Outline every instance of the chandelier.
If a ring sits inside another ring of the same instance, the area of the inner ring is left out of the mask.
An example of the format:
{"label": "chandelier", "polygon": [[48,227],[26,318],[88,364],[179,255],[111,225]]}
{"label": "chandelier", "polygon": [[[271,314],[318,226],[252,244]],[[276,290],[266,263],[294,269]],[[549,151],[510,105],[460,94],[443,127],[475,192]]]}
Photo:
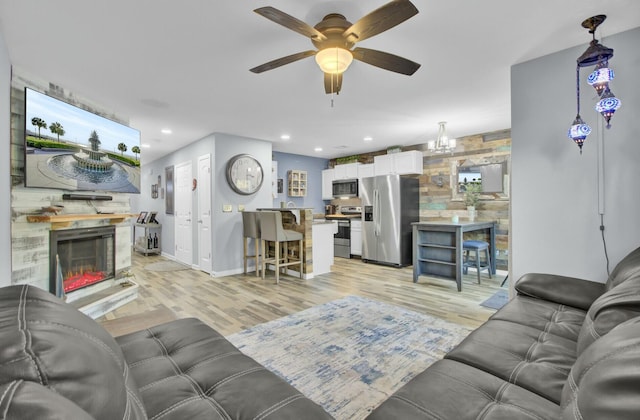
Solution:
{"label": "chandelier", "polygon": [[456,139],[449,139],[446,130],[446,122],[439,122],[438,136],[436,140],[431,140],[427,142],[427,148],[429,152],[436,153],[453,153],[456,147]]}
{"label": "chandelier", "polygon": [[593,37],[587,50],[577,59],[576,76],[576,87],[577,115],[568,132],[568,136],[577,144],[580,149],[580,153],[582,153],[582,147],[586,138],[591,133],[591,128],[582,119],[580,115],[580,68],[595,65],[595,69],[588,77],[587,81],[589,85],[594,87],[600,99],[594,108],[605,118],[607,130],[611,127],[610,121],[615,111],[619,108],[621,104],[620,100],[616,98],[609,87],[609,83],[614,77],[614,73],[612,69],[608,68],[608,60],[613,57],[614,50],[606,47],[598,42],[595,38],[595,32],[597,27],[606,19],[606,15],[598,15],[587,19],[582,22],[582,26],[588,29]]}

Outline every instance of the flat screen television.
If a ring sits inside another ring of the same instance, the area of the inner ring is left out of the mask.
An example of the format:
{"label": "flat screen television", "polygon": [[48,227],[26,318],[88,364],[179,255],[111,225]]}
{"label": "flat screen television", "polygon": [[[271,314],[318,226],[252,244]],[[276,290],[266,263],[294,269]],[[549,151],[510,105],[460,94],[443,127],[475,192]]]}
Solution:
{"label": "flat screen television", "polygon": [[25,186],[30,187],[59,189],[73,191],[92,191],[105,192],[140,193],[140,131],[87,111],[29,88],[25,88]]}

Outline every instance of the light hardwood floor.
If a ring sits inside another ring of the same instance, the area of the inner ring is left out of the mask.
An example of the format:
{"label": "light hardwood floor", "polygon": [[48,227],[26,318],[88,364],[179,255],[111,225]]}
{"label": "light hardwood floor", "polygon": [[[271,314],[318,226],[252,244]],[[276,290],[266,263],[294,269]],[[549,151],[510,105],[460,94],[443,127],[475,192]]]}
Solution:
{"label": "light hardwood floor", "polygon": [[[132,270],[140,287],[139,298],[98,319],[102,323],[132,315],[163,313],[168,307],[177,318],[197,317],[224,335],[232,334],[247,328],[349,295],[357,295],[400,306],[471,327],[477,327],[496,311],[479,305],[499,289],[505,275],[498,275],[489,280],[486,271],[482,273],[482,284],[478,284],[475,271],[464,277],[462,292],[457,291],[455,282],[421,276],[418,284],[412,283],[412,266],[400,269],[365,263],[357,259],[336,258],[332,273],[321,275],[309,280],[288,276],[281,276],[279,285],[275,284],[273,272],[268,271],[265,281],[253,273],[221,277],[212,277],[198,270],[185,270],[169,272],[154,272],[143,269],[147,264],[164,260],[161,256],[144,256],[134,252]],[[166,321],[163,316],[158,322]]]}

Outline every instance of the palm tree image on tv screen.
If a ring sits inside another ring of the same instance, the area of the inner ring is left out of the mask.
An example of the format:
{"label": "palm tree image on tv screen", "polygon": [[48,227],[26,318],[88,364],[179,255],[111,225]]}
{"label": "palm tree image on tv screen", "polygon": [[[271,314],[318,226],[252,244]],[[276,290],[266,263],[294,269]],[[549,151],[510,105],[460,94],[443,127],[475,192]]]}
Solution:
{"label": "palm tree image on tv screen", "polygon": [[140,193],[140,131],[35,91],[26,87],[25,92],[25,186],[80,191],[102,191],[130,193]]}

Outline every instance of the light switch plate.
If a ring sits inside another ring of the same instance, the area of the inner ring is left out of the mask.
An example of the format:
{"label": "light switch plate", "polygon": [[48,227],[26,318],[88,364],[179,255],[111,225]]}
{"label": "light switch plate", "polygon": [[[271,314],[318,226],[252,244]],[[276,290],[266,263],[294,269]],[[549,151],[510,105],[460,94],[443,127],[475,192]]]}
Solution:
{"label": "light switch plate", "polygon": [[223,207],[223,212],[232,212],[233,208],[234,207],[230,204],[224,204]]}
{"label": "light switch plate", "polygon": [[242,212],[245,211],[245,206],[243,205],[238,205],[238,212]]}

